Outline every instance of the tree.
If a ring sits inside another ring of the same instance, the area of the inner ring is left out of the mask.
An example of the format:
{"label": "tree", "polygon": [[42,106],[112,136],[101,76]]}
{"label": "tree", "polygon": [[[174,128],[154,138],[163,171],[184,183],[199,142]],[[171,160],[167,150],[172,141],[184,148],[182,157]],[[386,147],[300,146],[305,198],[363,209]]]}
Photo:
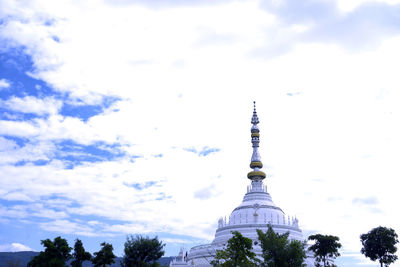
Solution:
{"label": "tree", "polygon": [[142,267],[159,266],[158,260],[165,254],[163,249],[165,245],[156,237],[151,239],[148,237],[144,237],[140,235],[133,237],[132,235],[127,237],[127,240],[124,245],[124,256],[121,263],[121,266],[126,267]]}
{"label": "tree", "polygon": [[305,242],[301,242],[297,240],[290,241],[288,238],[290,233],[281,234],[275,233],[271,225],[268,225],[268,230],[264,234],[261,230],[257,230],[258,236],[262,250],[262,255],[264,259],[263,266],[272,267],[301,267],[306,266],[304,262],[306,257],[305,248]]}
{"label": "tree", "polygon": [[217,251],[213,261],[210,262],[214,267],[218,266],[225,267],[249,267],[256,266],[259,261],[256,257],[256,254],[252,250],[252,239],[244,237],[241,233],[237,231],[232,231],[233,236],[228,241],[226,249]]}
{"label": "tree", "polygon": [[360,238],[362,245],[361,253],[373,261],[379,260],[380,266],[388,266],[397,260],[397,256],[393,254],[398,250],[395,245],[399,242],[398,237],[394,230],[390,228],[380,226],[373,229],[367,233],[360,236]]}
{"label": "tree", "polygon": [[[313,245],[309,247],[309,250],[313,252],[316,259],[315,266],[320,267],[337,267],[333,264],[333,260],[341,254],[337,251],[342,245],[338,242],[340,237],[329,235],[316,234],[309,236],[308,240],[312,240],[316,242]],[[324,265],[321,265],[321,261],[322,263]]]}
{"label": "tree", "polygon": [[49,239],[41,240],[41,244],[45,247],[45,252],[40,252],[38,256],[33,257],[31,261],[26,265],[29,267],[64,267],[67,260],[71,258],[70,252],[73,248],[69,247],[67,241],[59,236],[52,241]]}
{"label": "tree", "polygon": [[94,256],[91,260],[94,266],[95,267],[105,267],[114,263],[115,263],[114,258],[116,258],[116,257],[113,253],[113,247],[111,244],[104,242],[102,244],[101,242],[102,249],[101,247],[100,251],[94,253]]}
{"label": "tree", "polygon": [[287,250],[287,259],[288,265],[286,266],[295,267],[302,267],[307,265],[304,262],[306,257],[305,246],[305,242],[301,242],[297,240],[292,240],[289,244],[289,246]]}
{"label": "tree", "polygon": [[75,259],[71,262],[71,266],[74,267],[82,267],[83,262],[87,260],[91,260],[92,257],[90,253],[85,251],[81,240],[77,239],[76,240],[74,246],[74,253],[72,254],[72,258]]}

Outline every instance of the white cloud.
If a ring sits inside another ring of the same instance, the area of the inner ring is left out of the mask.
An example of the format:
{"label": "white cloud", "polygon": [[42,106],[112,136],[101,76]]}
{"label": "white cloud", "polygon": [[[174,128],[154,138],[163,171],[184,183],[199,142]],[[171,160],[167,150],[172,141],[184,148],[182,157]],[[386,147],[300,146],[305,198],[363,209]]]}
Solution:
{"label": "white cloud", "polygon": [[0,107],[19,112],[26,113],[31,113],[36,114],[41,116],[48,114],[57,114],[60,109],[62,105],[62,102],[53,98],[48,97],[44,98],[39,98],[30,96],[26,96],[22,98],[16,97],[12,97],[7,100],[1,100]]}
{"label": "white cloud", "polygon": [[5,138],[1,136],[0,137],[0,151],[7,151],[15,149],[17,146],[17,144],[13,141]]}
{"label": "white cloud", "polygon": [[10,82],[5,79],[0,79],[0,90],[4,88],[9,88],[10,86]]}
{"label": "white cloud", "polygon": [[3,252],[11,252],[28,251],[34,251],[34,250],[27,246],[19,243],[12,243],[10,244],[0,245],[0,251]]}
{"label": "white cloud", "polygon": [[34,201],[26,195],[19,192],[10,192],[0,197],[3,199],[11,201],[25,201],[29,202]]}
{"label": "white cloud", "polygon": [[[304,0],[306,1],[284,0],[280,5],[276,5],[271,1],[261,1],[261,5],[266,11],[272,13],[280,23],[277,27],[267,30],[265,35],[273,38],[267,38],[262,46],[256,50],[257,56],[272,57],[284,54],[293,49],[296,43],[323,43],[327,45],[337,44],[343,48],[357,52],[361,50],[372,50],[376,48],[386,39],[400,34],[398,23],[397,15],[400,11],[400,5],[398,1],[351,1],[337,1],[333,0],[323,1]],[[369,19],[374,16],[373,20]]]}
{"label": "white cloud", "polygon": [[23,205],[15,205],[10,208],[5,207],[1,205],[0,206],[0,216],[3,218],[10,218],[15,220],[16,219],[21,219],[26,218],[29,214],[27,211],[27,207]]}
{"label": "white cloud", "polygon": [[50,142],[29,142],[22,146],[17,145],[14,141],[7,139],[3,137],[0,137],[0,165],[7,164],[14,164],[18,162],[24,161],[28,161],[30,162],[39,160],[43,160],[47,161],[51,159],[54,155],[55,151],[55,145]]}
{"label": "white cloud", "polygon": [[58,219],[60,220],[49,221],[51,222],[40,223],[40,227],[45,230],[59,233],[64,234],[73,234],[85,236],[98,236],[99,234],[94,233],[92,228],[88,226],[80,224],[66,220],[62,220]]}
{"label": "white cloud", "polygon": [[[55,211],[51,209],[43,208],[43,205],[42,205],[38,204],[40,205],[35,205],[35,207],[30,209],[33,211],[30,213],[30,217],[31,216],[42,218],[58,219],[62,219],[68,217],[68,215],[63,211]],[[37,210],[36,212],[33,210]]]}
{"label": "white cloud", "polygon": [[[165,243],[169,243],[186,244],[193,243],[194,241],[195,240],[190,240],[175,238],[162,238],[162,241]],[[204,240],[197,240],[194,242],[204,242]]]}
{"label": "white cloud", "polygon": [[[297,215],[304,230],[312,230],[340,236],[346,252],[359,252],[359,235],[380,224],[397,227],[400,216],[394,212],[399,201],[395,182],[400,174],[398,168],[400,144],[398,75],[400,38],[394,35],[368,51],[344,51],[334,42],[302,42],[298,35],[307,33],[312,25],[304,24],[282,25],[276,16],[260,10],[258,1],[222,3],[218,6],[182,7],[151,9],[134,5],[109,7],[98,3],[72,6],[67,3],[42,5],[32,1],[26,8],[14,3],[12,8],[13,15],[31,19],[24,23],[14,21],[6,25],[1,34],[12,40],[14,45],[23,45],[33,57],[36,70],[33,75],[71,96],[70,102],[100,103],[102,96],[115,96],[123,99],[106,111],[85,121],[59,115],[60,103],[50,98],[20,98],[7,102],[10,109],[50,116],[26,121],[0,121],[0,134],[28,138],[29,142],[23,148],[5,138],[0,139],[2,166],[0,184],[2,198],[33,200],[40,204],[37,215],[50,220],[41,224],[42,229],[64,233],[101,234],[165,232],[205,239],[213,237],[218,217],[229,213],[241,200],[248,182],[246,177],[251,152],[249,132],[252,100],[257,100],[261,125],[261,153],[269,174],[274,174],[266,182],[273,199],[287,214]],[[56,140],[72,140],[81,144],[92,144],[98,141],[121,144],[126,156],[109,162],[86,163],[71,169],[65,169],[64,163],[56,160],[45,166],[11,166],[25,157],[52,160]],[[27,218],[32,202],[17,207],[3,208],[0,213],[6,218]],[[76,215],[87,215],[121,221],[110,225],[92,221],[86,225],[66,219]],[[378,198],[374,206],[382,212],[377,213],[353,204],[353,199]],[[219,152],[203,157],[183,150],[188,147],[201,148],[205,146],[219,148]],[[268,44],[274,57],[254,57],[254,51]],[[155,185],[138,191],[134,185],[154,181]],[[43,23],[43,18],[54,14],[55,22],[48,26]],[[53,42],[52,34],[57,35],[61,42]],[[53,195],[60,196],[59,202],[49,199]],[[289,46],[282,55],[278,49]],[[133,154],[142,156],[132,160]],[[64,205],[63,213],[56,213]]]}
{"label": "white cloud", "polygon": [[337,0],[338,6],[342,11],[346,12],[350,12],[352,11],[361,5],[375,2],[380,3],[385,3],[391,5],[399,4],[400,2],[399,0],[379,0],[375,1],[363,0]]}
{"label": "white cloud", "polygon": [[16,121],[4,120],[0,120],[0,134],[8,136],[25,137],[30,137],[37,134],[37,130],[33,124],[32,126],[32,123],[24,121]]}

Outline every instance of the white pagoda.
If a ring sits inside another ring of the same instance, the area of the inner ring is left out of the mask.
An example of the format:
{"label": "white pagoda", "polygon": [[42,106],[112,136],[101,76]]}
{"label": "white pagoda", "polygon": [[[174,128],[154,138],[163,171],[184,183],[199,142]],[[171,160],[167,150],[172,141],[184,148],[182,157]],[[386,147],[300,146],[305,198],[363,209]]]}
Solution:
{"label": "white pagoda", "polygon": [[[210,267],[217,250],[222,250],[232,236],[232,231],[238,231],[244,236],[253,240],[253,250],[261,260],[262,253],[256,230],[259,229],[265,232],[268,230],[268,224],[270,224],[275,232],[281,234],[289,232],[289,240],[295,240],[304,241],[303,235],[296,218],[288,216],[274,203],[263,182],[266,176],[262,169],[263,166],[259,152],[260,132],[258,125],[259,122],[254,101],[254,109],[251,121],[252,125],[251,130],[251,139],[253,150],[250,166],[251,170],[247,176],[251,181],[251,185],[247,186],[247,192],[244,196],[242,203],[233,210],[228,220],[220,218],[218,222],[218,227],[216,230],[215,237],[211,244],[195,246],[184,257],[182,250],[179,257],[170,263],[170,267],[187,266]],[[307,262],[307,266],[314,266],[312,257],[308,255]]]}

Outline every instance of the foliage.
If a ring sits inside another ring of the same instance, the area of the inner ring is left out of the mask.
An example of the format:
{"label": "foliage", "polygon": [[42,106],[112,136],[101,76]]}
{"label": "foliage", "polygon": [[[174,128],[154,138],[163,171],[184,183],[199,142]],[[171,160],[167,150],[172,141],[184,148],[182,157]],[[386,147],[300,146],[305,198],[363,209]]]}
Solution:
{"label": "foliage", "polygon": [[71,266],[74,267],[82,267],[83,262],[86,260],[91,260],[92,257],[90,253],[85,251],[81,240],[77,239],[76,240],[74,246],[74,253],[72,254],[72,258],[75,259],[71,262]]}
{"label": "foliage", "polygon": [[394,230],[390,228],[380,226],[373,229],[366,234],[362,234],[360,237],[362,244],[361,253],[373,261],[379,260],[380,266],[388,266],[397,260],[397,256],[393,254],[398,250],[395,245],[399,242],[398,237]]}
{"label": "foliage", "polygon": [[261,230],[257,230],[259,240],[260,240],[264,261],[263,266],[272,267],[301,267],[306,266],[304,262],[306,257],[305,248],[305,242],[301,242],[296,240],[291,241],[288,239],[289,233],[281,234],[276,233],[269,224],[267,232],[263,233]]}
{"label": "foliage", "polygon": [[287,251],[287,262],[288,262],[287,266],[294,267],[302,267],[307,265],[304,262],[306,257],[305,246],[305,242],[301,242],[297,240],[292,240],[289,244]]}
{"label": "foliage", "polygon": [[42,240],[41,243],[45,248],[45,252],[40,252],[38,256],[36,256],[28,263],[27,267],[64,267],[67,260],[71,258],[70,252],[72,248],[68,246],[68,244],[66,240],[60,237],[56,237],[53,242],[50,239]]}
{"label": "foliage", "polygon": [[337,251],[342,245],[338,242],[340,237],[329,235],[316,234],[309,236],[308,240],[312,240],[316,243],[309,247],[309,250],[313,252],[316,259],[315,266],[320,267],[324,266],[325,267],[333,267],[337,266],[333,264],[333,260],[341,254]]}
{"label": "foliage", "polygon": [[165,245],[156,237],[151,239],[140,235],[135,236],[137,237],[129,236],[128,235],[127,240],[124,245],[124,256],[121,263],[121,266],[126,267],[152,267],[159,266],[158,260],[165,254],[163,249]]}
{"label": "foliage", "polygon": [[233,237],[229,239],[226,249],[222,250],[218,250],[214,259],[211,263],[214,267],[218,266],[227,267],[247,267],[258,266],[259,261],[256,257],[256,254],[252,250],[252,239],[244,237],[241,233],[237,231],[232,231]]}
{"label": "foliage", "polygon": [[101,242],[102,249],[101,247],[100,251],[94,253],[94,256],[91,260],[94,266],[95,267],[105,267],[114,263],[115,263],[114,258],[116,258],[116,257],[113,253],[113,247],[111,244],[104,242],[102,244]]}

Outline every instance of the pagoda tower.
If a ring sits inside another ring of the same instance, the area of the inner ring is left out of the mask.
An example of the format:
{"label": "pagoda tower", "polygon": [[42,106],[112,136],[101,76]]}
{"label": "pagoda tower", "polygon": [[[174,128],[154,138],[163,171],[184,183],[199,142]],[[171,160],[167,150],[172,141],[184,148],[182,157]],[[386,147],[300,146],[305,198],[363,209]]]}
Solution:
{"label": "pagoda tower", "polygon": [[[281,234],[288,232],[290,240],[295,240],[304,241],[303,235],[296,218],[286,215],[281,208],[274,204],[265,184],[262,182],[266,177],[263,167],[259,150],[260,137],[259,120],[254,101],[254,108],[251,120],[251,141],[253,150],[250,163],[251,171],[246,175],[252,183],[247,187],[247,191],[243,198],[242,203],[233,210],[227,220],[221,217],[218,221],[218,227],[216,231],[214,240],[209,244],[201,245],[191,248],[185,261],[188,266],[211,267],[210,263],[218,250],[224,249],[224,247],[232,236],[232,231],[237,231],[246,237],[252,239],[253,243],[253,250],[257,256],[261,258],[262,253],[256,230],[259,229],[266,233],[270,224],[275,232]],[[183,266],[184,262],[172,262],[170,266]],[[307,266],[313,266],[310,257],[307,261]]]}

